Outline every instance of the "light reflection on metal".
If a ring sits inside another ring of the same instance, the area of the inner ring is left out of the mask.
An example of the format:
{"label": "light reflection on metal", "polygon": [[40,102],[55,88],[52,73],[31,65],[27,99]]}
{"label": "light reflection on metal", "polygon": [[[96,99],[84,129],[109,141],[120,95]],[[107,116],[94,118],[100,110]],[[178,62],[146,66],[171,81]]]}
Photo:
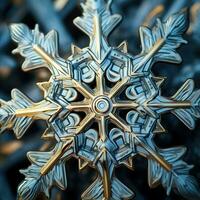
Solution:
{"label": "light reflection on metal", "polygon": [[25,59],[22,68],[26,71],[42,67],[48,68],[52,75],[49,81],[37,84],[44,93],[44,99],[36,104],[18,90],[12,90],[12,99],[7,102],[1,100],[0,119],[2,132],[7,129],[13,129],[17,138],[21,138],[34,120],[41,119],[47,121],[48,127],[43,135],[43,139],[52,139],[57,142],[54,148],[46,152],[29,152],[28,157],[32,164],[27,170],[20,170],[26,177],[18,189],[19,199],[35,199],[39,192],[43,192],[48,197],[51,186],[55,184],[63,190],[67,188],[67,182],[65,162],[74,155],[78,159],[80,169],[87,166],[94,167],[98,172],[98,176],[94,183],[83,193],[82,199],[105,200],[113,199],[117,200],[133,198],[134,193],[115,176],[115,168],[123,164],[130,168],[132,167],[131,159],[136,155],[140,155],[148,159],[148,182],[151,188],[161,183],[169,195],[173,188],[187,199],[200,199],[199,189],[193,177],[189,175],[189,170],[193,167],[180,160],[186,149],[182,147],[163,149],[158,148],[152,139],[156,134],[165,131],[160,122],[161,114],[171,112],[181,120],[188,128],[193,129],[195,125],[195,120],[200,117],[200,90],[195,90],[193,81],[188,79],[173,97],[162,97],[160,88],[164,78],[154,76],[151,70],[154,63],[161,61],[173,63],[180,63],[182,59],[175,49],[187,42],[181,37],[186,30],[187,19],[185,11],[172,15],[164,23],[159,20],[152,30],[146,27],[140,27],[140,34],[142,50],[139,55],[133,56],[128,53],[127,45],[125,41],[117,47],[111,47],[107,40],[108,36],[121,20],[121,15],[112,15],[110,11],[110,0],[107,5],[103,0],[88,0],[82,5],[84,12],[83,16],[74,20],[75,25],[90,37],[90,46],[82,49],[72,44],[72,55],[66,60],[60,57],[58,53],[58,36],[56,31],[51,31],[45,36],[40,32],[37,25],[33,31],[23,24],[11,24],[11,38],[19,45],[13,52],[21,54]]}

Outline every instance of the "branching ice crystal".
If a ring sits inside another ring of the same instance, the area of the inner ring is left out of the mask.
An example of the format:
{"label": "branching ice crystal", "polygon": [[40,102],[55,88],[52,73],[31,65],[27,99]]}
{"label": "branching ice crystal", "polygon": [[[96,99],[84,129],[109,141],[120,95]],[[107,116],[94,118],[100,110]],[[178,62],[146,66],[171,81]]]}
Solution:
{"label": "branching ice crystal", "polygon": [[142,50],[139,55],[133,56],[127,53],[127,45],[124,41],[119,47],[110,47],[107,40],[108,36],[121,20],[121,15],[112,15],[110,11],[111,0],[106,3],[102,0],[88,0],[82,4],[84,16],[74,19],[74,24],[90,37],[89,47],[81,49],[72,44],[72,55],[66,60],[60,57],[58,53],[58,37],[57,32],[53,30],[45,36],[39,32],[38,25],[31,31],[25,24],[14,24],[10,25],[11,37],[19,46],[12,52],[21,54],[25,59],[22,68],[25,71],[47,66],[52,75],[49,81],[37,84],[44,93],[44,98],[41,102],[35,103],[15,88],[12,92],[12,99],[7,102],[1,100],[0,119],[2,132],[7,129],[13,129],[17,138],[21,138],[34,120],[41,119],[47,122],[48,127],[42,138],[56,141],[55,147],[47,152],[29,152],[28,157],[32,164],[29,168],[20,171],[25,175],[25,179],[18,188],[18,199],[33,200],[39,192],[43,192],[48,198],[50,186],[56,185],[63,190],[67,188],[67,181],[65,163],[72,156],[79,160],[79,168],[81,169],[87,166],[95,168],[98,172],[98,176],[92,185],[83,193],[81,198],[86,200],[117,200],[134,198],[135,194],[116,177],[115,168],[122,164],[132,169],[132,159],[136,154],[148,159],[148,182],[150,187],[154,187],[160,184],[164,187],[169,195],[172,189],[187,199],[200,199],[198,184],[189,172],[192,167],[181,159],[187,148],[180,147],[161,149],[156,146],[153,139],[155,134],[165,131],[160,122],[161,113],[171,112],[176,116],[190,129],[195,128],[195,120],[200,117],[200,90],[194,90],[194,84],[192,80],[187,80],[174,96],[168,98],[161,95],[160,87],[164,79],[163,77],[155,77],[151,71],[153,64],[160,61],[175,63],[181,63],[181,58],[176,50],[181,44],[187,42],[181,37],[187,28],[187,14],[183,11],[173,15],[162,23],[159,19],[151,31],[148,27],[140,27],[140,34]]}

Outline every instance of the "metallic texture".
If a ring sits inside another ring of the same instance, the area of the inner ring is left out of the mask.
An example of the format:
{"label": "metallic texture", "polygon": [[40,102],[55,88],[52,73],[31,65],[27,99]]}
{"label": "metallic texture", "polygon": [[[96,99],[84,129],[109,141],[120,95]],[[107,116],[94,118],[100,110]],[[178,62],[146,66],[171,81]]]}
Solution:
{"label": "metallic texture", "polygon": [[25,59],[21,69],[27,71],[42,67],[48,68],[52,75],[49,81],[37,84],[44,93],[44,100],[34,103],[17,89],[12,90],[12,99],[7,102],[1,100],[0,116],[1,132],[12,128],[17,138],[21,138],[34,120],[45,120],[48,127],[42,137],[47,140],[53,140],[55,146],[46,152],[28,152],[28,157],[32,164],[29,168],[21,171],[25,176],[25,180],[18,187],[18,199],[33,200],[41,191],[49,198],[49,188],[55,185],[64,190],[67,186],[65,163],[69,158],[74,157],[79,160],[79,168],[83,169],[87,166],[95,168],[99,174],[93,184],[83,193],[81,198],[86,200],[109,200],[132,199],[135,194],[116,177],[115,168],[122,164],[133,169],[132,157],[140,155],[148,159],[148,182],[150,187],[155,187],[160,184],[166,189],[168,196],[173,189],[187,199],[200,199],[198,183],[189,173],[192,166],[187,164],[181,159],[187,148],[182,147],[162,149],[156,146],[153,139],[156,134],[166,132],[161,123],[161,114],[170,112],[178,118],[190,129],[194,128],[196,119],[200,117],[200,90],[195,90],[193,81],[188,79],[173,97],[162,97],[160,88],[165,78],[154,76],[150,68],[157,62],[181,63],[181,58],[176,50],[181,44],[187,42],[181,37],[187,28],[187,16],[185,11],[174,14],[162,23],[159,19],[153,28],[141,27],[140,34],[142,50],[138,56],[132,56],[127,51],[127,45],[124,41],[117,47],[110,47],[107,39],[109,35],[121,20],[121,16],[111,14],[110,7],[112,1],[104,2],[104,0],[88,0],[82,4],[84,15],[73,20],[76,26],[90,37],[90,46],[82,49],[72,44],[72,55],[66,60],[60,57],[58,53],[58,34],[54,30],[45,35],[40,32],[38,26],[32,31],[25,24],[14,24],[10,25],[11,37],[19,46],[12,52],[21,54]]}

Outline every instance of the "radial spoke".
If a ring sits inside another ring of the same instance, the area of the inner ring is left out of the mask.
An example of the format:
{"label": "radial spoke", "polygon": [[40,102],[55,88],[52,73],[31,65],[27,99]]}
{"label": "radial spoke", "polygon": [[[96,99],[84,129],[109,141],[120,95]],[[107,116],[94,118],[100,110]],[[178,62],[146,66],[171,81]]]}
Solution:
{"label": "radial spoke", "polygon": [[73,143],[73,138],[71,138],[64,142],[61,147],[59,147],[55,153],[47,163],[41,168],[40,173],[43,175],[47,174],[54,166],[60,159],[69,148],[71,148],[71,147]]}
{"label": "radial spoke", "polygon": [[111,195],[111,183],[109,171],[110,171],[109,169],[107,156],[107,152],[105,149],[103,152],[103,161],[102,165],[103,171],[103,177],[104,193],[104,198],[105,200],[109,200]]}
{"label": "radial spoke", "polygon": [[106,120],[105,116],[101,116],[100,120],[98,121],[99,125],[99,133],[101,137],[102,141],[105,141],[107,137],[106,132]]}
{"label": "radial spoke", "polygon": [[122,121],[123,120],[118,119],[118,117],[117,117],[112,113],[109,114],[111,120],[113,123],[124,131],[131,132],[131,130],[129,126],[124,124]]}
{"label": "radial spoke", "polygon": [[115,85],[111,90],[108,96],[110,98],[112,98],[125,84],[129,81],[130,77],[126,77],[122,79],[122,80],[115,84]]}
{"label": "radial spoke", "polygon": [[89,114],[83,119],[78,127],[79,128],[71,129],[73,133],[74,132],[76,133],[74,134],[79,134],[90,122],[94,119],[95,115],[95,113],[91,113]]}
{"label": "radial spoke", "polygon": [[104,93],[104,83],[103,76],[104,72],[100,67],[99,69],[96,77],[97,79],[97,92],[99,95],[103,95]]}
{"label": "radial spoke", "polygon": [[157,51],[158,53],[158,51],[163,45],[165,41],[165,40],[164,38],[160,38],[155,44],[143,58],[138,65],[134,67],[134,69],[133,73],[136,71],[142,66],[150,60]]}
{"label": "radial spoke", "polygon": [[27,108],[21,109],[17,109],[15,113],[16,116],[19,117],[30,117],[36,119],[40,119],[47,120],[53,115],[57,113],[61,108],[62,107],[56,104],[56,103],[45,100],[42,101],[38,103],[36,103],[31,106]]}
{"label": "radial spoke", "polygon": [[113,107],[116,108],[127,108],[125,109],[137,108],[138,106],[138,104],[134,102],[130,101],[126,101],[122,102],[117,102],[113,104]]}
{"label": "radial spoke", "polygon": [[[60,65],[46,52],[39,46],[38,45],[34,45],[33,48],[49,65],[50,63],[51,70],[54,71],[54,68],[56,69],[62,74],[65,76],[69,77],[68,73],[67,75],[66,73]],[[54,67],[53,69],[52,66]]]}
{"label": "radial spoke", "polygon": [[89,103],[80,102],[76,102],[74,103],[70,103],[67,107],[68,110],[73,111],[85,111],[90,109],[91,108],[91,104]]}
{"label": "radial spoke", "polygon": [[87,88],[77,81],[73,79],[72,78],[72,82],[78,91],[82,93],[84,95],[92,99],[94,98],[94,95],[92,91],[88,88]]}
{"label": "radial spoke", "polygon": [[189,101],[182,101],[178,102],[172,101],[173,102],[167,102],[153,103],[149,103],[146,105],[150,107],[165,108],[184,108],[191,107],[191,102]]}
{"label": "radial spoke", "polygon": [[172,169],[171,163],[170,165],[163,157],[158,154],[153,149],[138,138],[138,136],[134,135],[135,138],[144,149],[149,153],[151,157],[159,163],[162,167],[168,171],[171,171]]}

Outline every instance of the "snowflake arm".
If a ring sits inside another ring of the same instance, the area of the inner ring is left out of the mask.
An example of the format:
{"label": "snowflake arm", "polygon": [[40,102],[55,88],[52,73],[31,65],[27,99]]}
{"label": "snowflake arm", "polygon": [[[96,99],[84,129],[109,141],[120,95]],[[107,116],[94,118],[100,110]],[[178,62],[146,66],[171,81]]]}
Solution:
{"label": "snowflake arm", "polygon": [[[31,124],[33,120],[31,118],[23,117],[16,117],[15,114],[16,110],[25,108],[33,104],[33,102],[19,91],[20,90],[14,89],[11,94],[12,98],[13,99],[7,102],[1,100],[0,116],[1,128],[0,130],[2,134],[6,129],[13,129],[14,132],[17,138],[21,138],[24,134],[28,128]],[[23,98],[23,102],[22,100]]]}
{"label": "snowflake arm", "polygon": [[[14,51],[13,49],[13,53],[20,53],[25,59],[24,64],[23,62],[22,68],[25,72],[26,71],[42,67],[47,67],[51,72],[53,76],[70,75],[70,70],[69,63],[68,63],[63,59],[59,57],[58,52],[58,36],[57,32],[53,30],[49,32],[45,37],[43,33],[39,32],[39,28],[37,24],[34,30],[30,30],[26,25],[22,24],[12,24],[10,27],[12,40],[13,39],[17,44],[18,42],[18,46]],[[43,49],[46,53],[45,55],[43,51],[42,52]]]}
{"label": "snowflake arm", "polygon": [[33,121],[39,119],[48,120],[49,118],[60,110],[60,106],[50,101],[46,100],[44,100],[38,103],[34,103],[27,97],[19,91],[20,90],[14,89],[11,94],[12,98],[13,99],[7,102],[1,101],[0,116],[2,117],[0,118],[1,124],[1,132],[2,132],[7,129],[13,129],[15,134],[17,138],[21,138],[24,134]]}
{"label": "snowflake arm", "polygon": [[199,111],[200,103],[200,90],[195,90],[194,88],[194,84],[193,80],[189,79],[183,85],[177,92],[175,95],[170,98],[166,98],[161,96],[156,97],[155,99],[148,103],[148,106],[155,109],[156,107],[156,112],[160,114],[171,111],[174,115],[178,117],[189,129],[194,129],[195,127],[195,120],[200,117],[200,109]]}
{"label": "snowflake arm", "polygon": [[113,30],[121,20],[121,16],[117,14],[113,15],[111,13],[110,8],[110,4],[105,2],[104,0],[92,1],[94,0],[87,0],[86,3],[82,3],[81,5],[83,9],[83,17],[79,17],[75,18],[74,23],[76,26],[90,37],[90,43],[89,48],[94,57],[97,61],[98,62],[102,62],[111,49],[108,44],[106,40],[106,39]]}
{"label": "snowflake arm", "polygon": [[151,68],[154,63],[160,61],[176,63],[180,63],[182,60],[180,56],[176,51],[176,47],[177,48],[183,43],[188,43],[182,38],[182,34],[187,30],[187,15],[186,11],[182,11],[182,13],[178,13],[171,16],[163,23],[158,19],[155,27],[151,30],[146,27],[140,27],[140,36],[141,40],[142,50],[141,54],[137,56],[133,59],[133,68],[131,73],[134,74],[134,73],[149,72]]}
{"label": "snowflake arm", "polygon": [[67,186],[67,182],[65,164],[65,159],[69,158],[72,154],[74,150],[72,144],[73,140],[72,139],[70,140],[66,140],[68,141],[58,143],[54,148],[54,149],[49,152],[30,152],[28,153],[28,157],[32,164],[28,169],[22,170],[21,169],[21,173],[25,175],[26,177],[24,181],[19,185],[18,190],[19,200],[20,198],[30,200],[34,200],[39,192],[43,192],[48,198],[49,196],[49,190],[52,186],[56,184],[59,188],[64,190]]}
{"label": "snowflake arm", "polygon": [[151,138],[149,138],[145,141],[171,166],[171,168],[167,170],[160,165],[155,159],[152,159],[151,155],[142,148],[140,147],[139,146],[138,151],[148,158],[148,180],[149,186],[153,188],[158,186],[160,183],[166,190],[168,196],[173,188],[176,192],[180,194],[187,199],[197,200],[200,196],[198,184],[196,180],[195,180],[193,176],[189,175],[189,171],[194,167],[191,165],[189,165],[182,160],[182,158],[186,151],[186,147],[177,147],[165,149],[159,149],[153,142]]}

